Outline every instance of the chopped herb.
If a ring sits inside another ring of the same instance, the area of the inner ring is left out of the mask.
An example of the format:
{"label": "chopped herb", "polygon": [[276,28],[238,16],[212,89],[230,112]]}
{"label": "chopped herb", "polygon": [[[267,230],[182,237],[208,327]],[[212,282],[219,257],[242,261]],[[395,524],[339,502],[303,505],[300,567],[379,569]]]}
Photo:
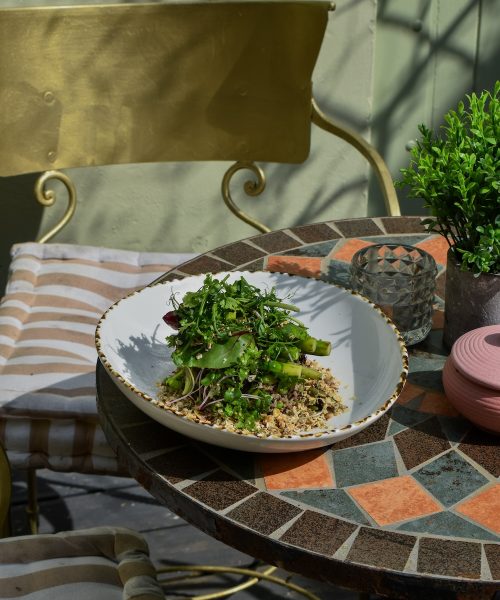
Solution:
{"label": "chopped herb", "polygon": [[231,418],[237,429],[252,431],[262,416],[283,408],[283,401],[273,401],[273,393],[286,394],[292,391],[299,382],[321,380],[322,372],[304,364],[304,353],[327,356],[331,350],[330,343],[310,336],[304,324],[289,313],[300,310],[295,306],[278,298],[274,289],[264,291],[248,283],[243,277],[232,283],[228,283],[228,276],[219,280],[207,274],[201,288],[194,292],[187,292],[180,303],[174,295],[171,299],[174,309],[162,318],[177,332],[167,337],[167,344],[173,349],[172,358],[177,370],[163,381],[163,385],[168,395],[175,397],[173,402],[191,398],[198,411],[205,411]]}

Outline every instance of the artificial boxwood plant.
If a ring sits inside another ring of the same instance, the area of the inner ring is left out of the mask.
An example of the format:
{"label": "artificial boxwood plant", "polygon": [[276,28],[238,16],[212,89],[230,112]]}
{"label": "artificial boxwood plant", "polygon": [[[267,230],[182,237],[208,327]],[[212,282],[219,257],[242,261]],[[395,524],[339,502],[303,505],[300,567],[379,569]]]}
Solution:
{"label": "artificial boxwood plant", "polygon": [[411,159],[408,168],[401,169],[402,177],[396,184],[401,187],[408,186],[411,197],[423,200],[425,207],[430,209],[431,216],[423,221],[429,231],[439,233],[447,239],[462,270],[469,270],[478,275],[482,273],[500,274],[500,81],[496,81],[493,92],[485,91],[478,95],[473,93],[460,102],[456,110],[450,110],[444,117],[445,123],[437,134],[422,123],[419,127],[421,138],[411,150]]}

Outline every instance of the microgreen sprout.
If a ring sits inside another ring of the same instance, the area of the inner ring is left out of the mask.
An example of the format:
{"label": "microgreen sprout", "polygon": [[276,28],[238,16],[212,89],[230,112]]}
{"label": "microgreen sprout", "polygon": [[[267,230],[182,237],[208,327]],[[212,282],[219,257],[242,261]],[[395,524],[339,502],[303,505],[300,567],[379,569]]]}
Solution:
{"label": "microgreen sprout", "polygon": [[321,372],[303,364],[306,353],[327,356],[331,350],[330,343],[310,336],[304,324],[290,313],[299,311],[298,307],[277,297],[275,289],[261,290],[247,282],[243,277],[230,283],[227,276],[222,279],[207,275],[201,288],[193,292],[187,292],[180,302],[174,295],[170,298],[174,309],[165,315],[163,320],[177,332],[167,337],[167,344],[173,349],[172,358],[176,368],[175,372],[164,380],[163,385],[170,395],[180,399],[191,397],[199,411],[214,411],[233,420],[236,428],[252,431],[263,414],[283,408],[283,402],[273,402],[273,393],[286,394],[292,391],[298,381],[321,379]]}

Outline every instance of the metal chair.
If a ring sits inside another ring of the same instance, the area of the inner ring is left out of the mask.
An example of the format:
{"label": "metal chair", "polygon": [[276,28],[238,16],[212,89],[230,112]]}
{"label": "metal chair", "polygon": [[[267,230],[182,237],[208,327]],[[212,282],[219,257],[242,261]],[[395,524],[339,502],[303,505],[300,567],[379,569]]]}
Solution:
{"label": "metal chair", "polygon": [[[73,595],[105,600],[139,597],[145,600],[157,600],[165,598],[156,576],[156,570],[149,558],[149,549],[143,537],[135,531],[119,527],[98,527],[89,529],[51,534],[0,538],[0,598],[19,598],[28,597],[33,600],[37,598],[67,598]],[[8,518],[11,490],[10,466],[4,450],[0,444],[0,532],[5,535],[9,529]]]}
{"label": "metal chair", "polygon": [[97,527],[57,533],[10,537],[9,511],[11,496],[11,471],[6,453],[0,444],[0,598],[24,597],[29,596],[31,600],[51,598],[66,598],[73,594],[79,597],[91,597],[96,600],[127,599],[155,600],[166,598],[164,591],[172,592],[172,585],[195,576],[215,575],[223,573],[247,576],[245,581],[219,592],[197,596],[198,600],[220,598],[232,595],[262,581],[267,581],[286,588],[311,600],[320,600],[317,596],[300,586],[273,575],[277,568],[273,566],[260,570],[236,567],[175,565],[156,569],[149,557],[149,548],[144,538],[137,531],[121,527]]}
{"label": "metal chair", "polygon": [[[311,81],[332,4],[321,0],[305,2],[160,3],[0,9],[0,100],[7,109],[0,113],[0,177],[40,172],[35,188],[36,200],[48,207],[56,201],[50,182],[58,179],[68,192],[68,205],[62,220],[34,244],[14,246],[10,281],[0,308],[0,438],[14,467],[29,470],[31,527],[37,529],[35,469],[108,473],[123,473],[103,438],[96,415],[92,377],[95,354],[90,333],[102,311],[125,292],[144,285],[184,258],[47,243],[74,216],[77,191],[64,168],[149,162],[234,160],[222,181],[223,200],[235,215],[264,233],[270,228],[235,206],[230,190],[233,174],[248,169],[254,177],[245,186],[246,194],[259,195],[265,186],[265,176],[256,161],[294,163],[305,162],[310,150],[311,123],[351,144],[368,159],[378,177],[389,216],[400,212],[389,170],[376,150],[358,134],[325,117],[313,98]],[[114,269],[127,279],[126,286],[107,281]],[[93,297],[82,298],[90,285]],[[72,298],[70,307],[65,307],[64,297]]]}

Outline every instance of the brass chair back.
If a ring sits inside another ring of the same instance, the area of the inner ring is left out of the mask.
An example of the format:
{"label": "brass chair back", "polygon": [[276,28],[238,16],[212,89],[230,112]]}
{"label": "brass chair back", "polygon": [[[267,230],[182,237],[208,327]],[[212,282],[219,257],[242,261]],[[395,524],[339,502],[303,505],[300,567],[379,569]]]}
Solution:
{"label": "brass chair back", "polygon": [[4,109],[0,114],[0,176],[82,166],[147,162],[225,160],[288,162],[303,162],[309,154],[312,74],[327,23],[329,2],[310,0],[303,2],[256,2],[176,4],[138,4],[8,9],[0,10],[0,100]]}
{"label": "brass chair back", "polygon": [[[67,223],[74,210],[75,191],[70,181],[58,170],[72,167],[149,162],[226,160],[237,161],[223,183],[223,193],[227,206],[240,217],[264,232],[269,229],[238,210],[229,195],[229,180],[235,171],[245,167],[253,170],[258,180],[245,191],[255,195],[263,189],[264,177],[253,161],[301,163],[309,156],[311,121],[354,144],[372,162],[380,178],[389,214],[398,214],[397,200],[387,168],[376,152],[357,135],[327,121],[312,102],[312,75],[326,28],[331,3],[324,0],[232,2],[128,4],[0,9],[0,105],[0,176],[49,171],[35,186],[39,201],[48,206],[55,200],[45,184],[52,176],[61,180],[69,191],[70,203],[63,221]],[[63,225],[58,225],[39,241],[46,241]]]}

